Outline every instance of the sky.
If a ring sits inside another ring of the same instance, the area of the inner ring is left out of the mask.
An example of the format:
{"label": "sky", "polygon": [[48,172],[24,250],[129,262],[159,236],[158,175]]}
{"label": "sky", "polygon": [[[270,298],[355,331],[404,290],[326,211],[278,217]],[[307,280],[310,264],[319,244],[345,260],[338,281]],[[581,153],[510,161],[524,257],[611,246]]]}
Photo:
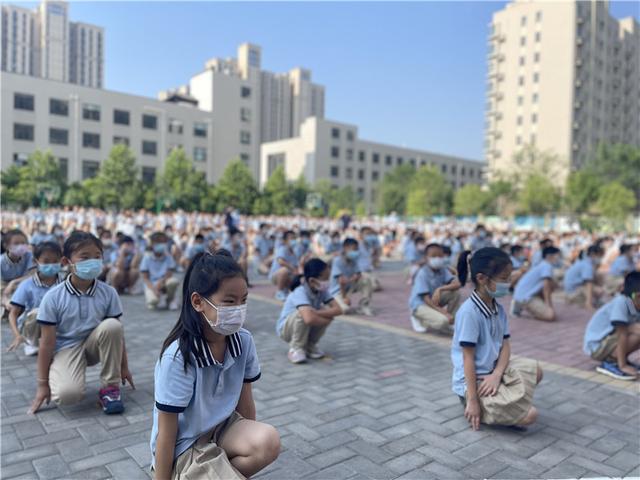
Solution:
{"label": "sky", "polygon": [[[205,61],[214,57],[235,57],[239,43],[250,42],[262,46],[262,69],[278,72],[301,66],[312,70],[312,80],[325,86],[325,116],[330,119],[358,125],[360,138],[474,159],[482,160],[488,25],[494,12],[502,8],[506,2],[406,2],[243,3],[171,2],[73,2],[70,6],[70,19],[99,25],[105,28],[105,89],[155,97],[158,91],[187,83],[192,75],[203,70]],[[632,15],[640,16],[637,2],[611,2],[611,13],[617,17]]]}

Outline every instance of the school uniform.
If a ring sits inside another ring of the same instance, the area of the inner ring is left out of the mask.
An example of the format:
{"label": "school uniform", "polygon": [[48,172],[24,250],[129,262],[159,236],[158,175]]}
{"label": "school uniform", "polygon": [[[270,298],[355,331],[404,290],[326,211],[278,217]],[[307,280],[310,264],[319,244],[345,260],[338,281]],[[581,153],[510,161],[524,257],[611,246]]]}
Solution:
{"label": "school uniform", "polygon": [[490,247],[494,247],[491,237],[487,236],[483,237],[479,236],[472,236],[470,244],[470,250],[474,253],[479,250],[483,248]]}
{"label": "school uniform", "polygon": [[[329,292],[334,298],[344,312],[348,311],[350,308],[342,294],[339,281],[340,276],[351,277],[361,271],[357,261],[348,260],[343,254],[334,258],[331,267],[330,287]],[[369,306],[373,291],[373,286],[370,279],[361,275],[358,281],[348,283],[344,291],[348,295],[359,292],[362,296],[359,303],[360,307]]]}
{"label": "school uniform", "polygon": [[309,306],[317,310],[321,309],[323,305],[327,305],[333,300],[333,296],[327,291],[322,291],[314,292],[306,283],[300,285],[289,294],[285,302],[279,318],[276,325],[276,332],[280,338],[289,343],[291,349],[296,349],[309,350],[318,343],[319,339],[324,335],[327,326],[310,326],[305,323],[298,309],[304,306]]}
{"label": "school uniform", "polygon": [[382,288],[379,280],[373,272],[372,254],[370,249],[364,241],[359,243],[359,249],[360,255],[358,259],[358,263],[362,276],[366,278],[372,285],[373,289],[377,291]]}
{"label": "school uniform", "polygon": [[195,243],[187,247],[185,254],[186,258],[190,261],[199,253],[205,252],[206,248],[206,247],[204,243]]}
{"label": "school uniform", "polygon": [[534,266],[521,277],[515,287],[513,299],[516,305],[515,310],[518,311],[523,308],[530,312],[536,318],[549,318],[553,313],[553,309],[544,300],[542,295],[545,280],[553,280],[553,266],[546,259]]}
{"label": "school uniform", "polygon": [[[453,393],[466,400],[467,386],[464,374],[463,347],[475,347],[474,357],[476,374],[480,385],[480,377],[488,375],[495,369],[504,340],[510,338],[507,316],[502,306],[494,301],[492,306],[487,306],[475,291],[462,305],[455,316],[455,328],[451,350],[451,357],[453,365],[452,386]],[[507,366],[495,396],[478,397],[481,409],[481,422],[487,424],[516,425],[522,422],[527,415],[531,406],[537,377],[537,361],[523,358],[515,359],[511,358]]]}
{"label": "school uniform", "polygon": [[33,260],[33,252],[27,251],[15,262],[9,258],[8,252],[0,255],[0,286],[1,302],[3,307],[8,307],[11,297],[18,287],[20,282],[15,282],[9,286],[9,283],[25,275],[36,266]]}
{"label": "school uniform", "polygon": [[625,295],[619,294],[599,309],[595,313],[590,320],[585,331],[583,346],[583,351],[593,359],[599,361],[604,361],[613,356],[613,354],[618,342],[618,336],[615,331],[618,325],[629,325],[640,320],[640,313],[636,308],[631,298]]}
{"label": "school uniform", "polygon": [[272,263],[271,268],[269,274],[269,279],[275,283],[276,280],[275,275],[279,270],[286,267],[281,266],[277,259],[281,258],[290,264],[294,266],[294,267],[298,265],[298,259],[293,249],[288,246],[283,244],[278,247]]}
{"label": "school uniform", "polygon": [[632,260],[626,255],[620,255],[610,264],[609,273],[605,280],[605,288],[608,294],[612,295],[620,291],[624,283],[624,277],[629,273],[635,270],[635,266]]}
{"label": "school uniform", "polygon": [[240,329],[237,333],[226,337],[226,349],[223,362],[217,362],[204,338],[195,341],[195,351],[185,373],[183,357],[177,340],[170,344],[156,363],[154,376],[155,386],[155,402],[150,446],[153,466],[155,462],[159,411],[178,413],[178,428],[174,453],[174,467],[173,478],[205,478],[244,479],[242,475],[231,465],[225,453],[219,446],[224,433],[236,422],[242,420],[242,416],[235,411],[244,383],[250,383],[259,379],[261,374],[259,362],[252,336],[246,329]]}
{"label": "school uniform", "polygon": [[[146,253],[143,258],[140,265],[140,269],[141,273],[148,273],[151,283],[155,285],[160,280],[170,271],[175,271],[176,265],[175,261],[171,255],[165,253],[159,257],[153,253]],[[179,284],[178,279],[171,277],[165,281],[163,291],[166,295],[166,299],[167,303],[171,303],[174,299],[177,288]],[[144,283],[145,300],[148,308],[153,309],[157,307],[160,299],[156,293]]]}
{"label": "school uniform", "polygon": [[124,348],[122,323],[118,320],[122,315],[122,306],[116,289],[97,279],[86,292],[79,291],[72,285],[70,274],[65,281],[50,289],[44,296],[38,309],[37,322],[41,325],[52,325],[56,327],[56,341],[53,360],[49,372],[49,382],[53,400],[62,404],[77,403],[85,394],[85,367],[101,363],[102,367],[100,377],[103,386],[121,384],[121,365]]}
{"label": "school uniform", "polygon": [[223,248],[229,251],[236,262],[241,260],[245,252],[245,247],[242,242],[236,243],[230,241],[226,241],[223,245]]}
{"label": "school uniform", "polygon": [[571,303],[583,304],[586,300],[586,295],[584,287],[586,283],[595,281],[595,271],[593,263],[590,257],[586,256],[584,258],[576,261],[567,270],[564,277],[564,290],[567,300]]}
{"label": "school uniform", "polygon": [[[415,276],[409,300],[409,308],[414,318],[418,320],[423,327],[447,332],[450,330],[448,318],[441,312],[427,305],[422,298],[426,295],[432,296],[436,289],[444,285],[451,283],[455,278],[452,274],[446,267],[436,270],[425,264],[420,268]],[[460,305],[460,293],[459,289],[441,293],[439,306],[446,306],[449,313],[455,315]]]}
{"label": "school uniform", "polygon": [[253,243],[256,255],[260,262],[264,262],[269,256],[271,249],[271,244],[268,239],[261,235],[255,236],[255,238]]}

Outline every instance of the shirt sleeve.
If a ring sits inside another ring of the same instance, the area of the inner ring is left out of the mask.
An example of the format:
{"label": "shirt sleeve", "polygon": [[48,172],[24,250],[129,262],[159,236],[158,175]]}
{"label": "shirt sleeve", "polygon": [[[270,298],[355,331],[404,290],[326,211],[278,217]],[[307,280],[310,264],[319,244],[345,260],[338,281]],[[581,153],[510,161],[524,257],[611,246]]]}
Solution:
{"label": "shirt sleeve", "polygon": [[192,364],[187,367],[187,371],[184,370],[184,361],[182,355],[165,352],[158,362],[155,374],[155,392],[154,396],[156,408],[159,410],[171,413],[179,413],[184,411],[191,401],[193,395],[196,378],[195,368]]}
{"label": "shirt sleeve", "polygon": [[176,263],[174,259],[171,255],[167,255],[168,260],[167,265],[167,269],[170,270],[175,270],[176,266]]}
{"label": "shirt sleeve", "polygon": [[610,322],[613,326],[624,325],[629,325],[629,317],[628,310],[625,297],[621,295],[616,297],[611,306]]}
{"label": "shirt sleeve", "polygon": [[248,339],[243,347],[247,349],[247,354],[245,366],[244,379],[244,383],[251,383],[256,381],[260,378],[261,374],[261,370],[255,346],[255,344],[251,335],[248,335]]}
{"label": "shirt sleeve", "polygon": [[10,302],[11,304],[24,309],[29,303],[29,285],[32,284],[32,280],[30,278],[20,283],[18,287],[12,296]]}
{"label": "shirt sleeve", "polygon": [[323,298],[322,302],[325,304],[327,304],[331,302],[334,298],[329,291],[325,291],[323,294]]}
{"label": "shirt sleeve", "polygon": [[581,279],[586,282],[593,281],[594,275],[594,271],[593,266],[589,263],[585,262],[582,267],[581,270]]}
{"label": "shirt sleeve", "polygon": [[51,293],[56,289],[53,289],[46,293],[38,309],[37,318],[37,322],[41,323],[46,324],[56,325],[59,321],[57,303],[56,297]]}
{"label": "shirt sleeve", "polygon": [[332,270],[331,274],[332,278],[339,277],[344,274],[344,271],[342,263],[342,258],[338,258],[333,259],[332,266]]}
{"label": "shirt sleeve", "polygon": [[445,271],[444,276],[444,284],[447,285],[452,282],[455,278],[449,270],[450,269],[445,268],[444,271]]}
{"label": "shirt sleeve", "polygon": [[143,272],[149,272],[149,257],[148,255],[144,255],[140,264],[140,271]]}
{"label": "shirt sleeve", "polygon": [[470,314],[460,315],[460,319],[456,318],[456,324],[460,331],[458,338],[459,343],[461,347],[470,346],[475,346],[478,342],[480,331],[478,319],[473,315]]}
{"label": "shirt sleeve", "polygon": [[540,273],[540,278],[542,279],[553,278],[553,267],[547,262],[543,262],[542,265]]}
{"label": "shirt sleeve", "polygon": [[110,298],[105,318],[117,318],[121,317],[123,313],[123,309],[120,298],[115,289],[109,286]]}
{"label": "shirt sleeve", "polygon": [[431,289],[427,278],[427,274],[425,268],[421,268],[416,275],[414,279],[415,288],[415,292],[417,296],[422,296],[426,294],[432,295],[432,289]]}

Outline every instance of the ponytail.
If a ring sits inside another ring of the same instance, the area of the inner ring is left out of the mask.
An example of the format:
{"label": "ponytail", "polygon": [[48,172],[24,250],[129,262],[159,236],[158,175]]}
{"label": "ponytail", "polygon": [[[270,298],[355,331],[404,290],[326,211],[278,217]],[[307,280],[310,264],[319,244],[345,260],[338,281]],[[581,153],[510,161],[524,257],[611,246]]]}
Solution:
{"label": "ponytail", "polygon": [[460,283],[463,287],[466,285],[468,277],[469,267],[469,257],[472,251],[466,250],[459,255],[458,260],[457,267],[458,275],[458,279]]}

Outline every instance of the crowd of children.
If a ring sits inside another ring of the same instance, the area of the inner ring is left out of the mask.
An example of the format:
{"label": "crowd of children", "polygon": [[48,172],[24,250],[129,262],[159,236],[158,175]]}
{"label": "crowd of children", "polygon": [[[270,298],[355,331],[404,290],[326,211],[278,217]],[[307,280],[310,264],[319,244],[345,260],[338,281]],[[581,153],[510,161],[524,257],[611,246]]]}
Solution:
{"label": "crowd of children", "polygon": [[483,424],[527,426],[537,419],[532,395],[543,374],[536,361],[511,358],[508,314],[496,299],[513,294],[509,314],[549,322],[560,320],[555,301],[573,303],[594,312],[585,332],[584,352],[599,363],[597,371],[626,381],[638,378],[638,368],[628,357],[640,348],[640,283],[638,241],[622,235],[600,238],[581,232],[547,233],[489,229],[482,225],[415,225],[379,220],[340,223],[325,219],[286,218],[176,213],[156,215],[145,212],[108,213],[96,210],[34,211],[2,218],[2,305],[14,336],[10,351],[23,344],[26,355],[37,355],[37,389],[30,411],[35,412],[51,400],[62,405],[79,402],[85,395],[85,367],[101,364],[99,400],[106,414],[124,411],[121,387],[128,382],[135,389],[128,363],[120,294],[144,294],[147,308],[179,311],[177,323],[165,341],[155,368],[155,404],[151,447],[156,477],[169,479],[172,474],[242,478],[253,475],[278,457],[279,437],[275,428],[257,421],[251,386],[261,375],[253,336],[244,328],[249,280],[264,277],[276,286],[275,297],[283,303],[275,333],[288,345],[288,358],[294,365],[325,356],[318,343],[335,317],[345,314],[375,315],[371,298],[382,286],[375,272],[383,257],[402,257],[407,264],[409,323],[415,331],[451,335],[452,389],[464,405],[464,414],[474,429]]}

